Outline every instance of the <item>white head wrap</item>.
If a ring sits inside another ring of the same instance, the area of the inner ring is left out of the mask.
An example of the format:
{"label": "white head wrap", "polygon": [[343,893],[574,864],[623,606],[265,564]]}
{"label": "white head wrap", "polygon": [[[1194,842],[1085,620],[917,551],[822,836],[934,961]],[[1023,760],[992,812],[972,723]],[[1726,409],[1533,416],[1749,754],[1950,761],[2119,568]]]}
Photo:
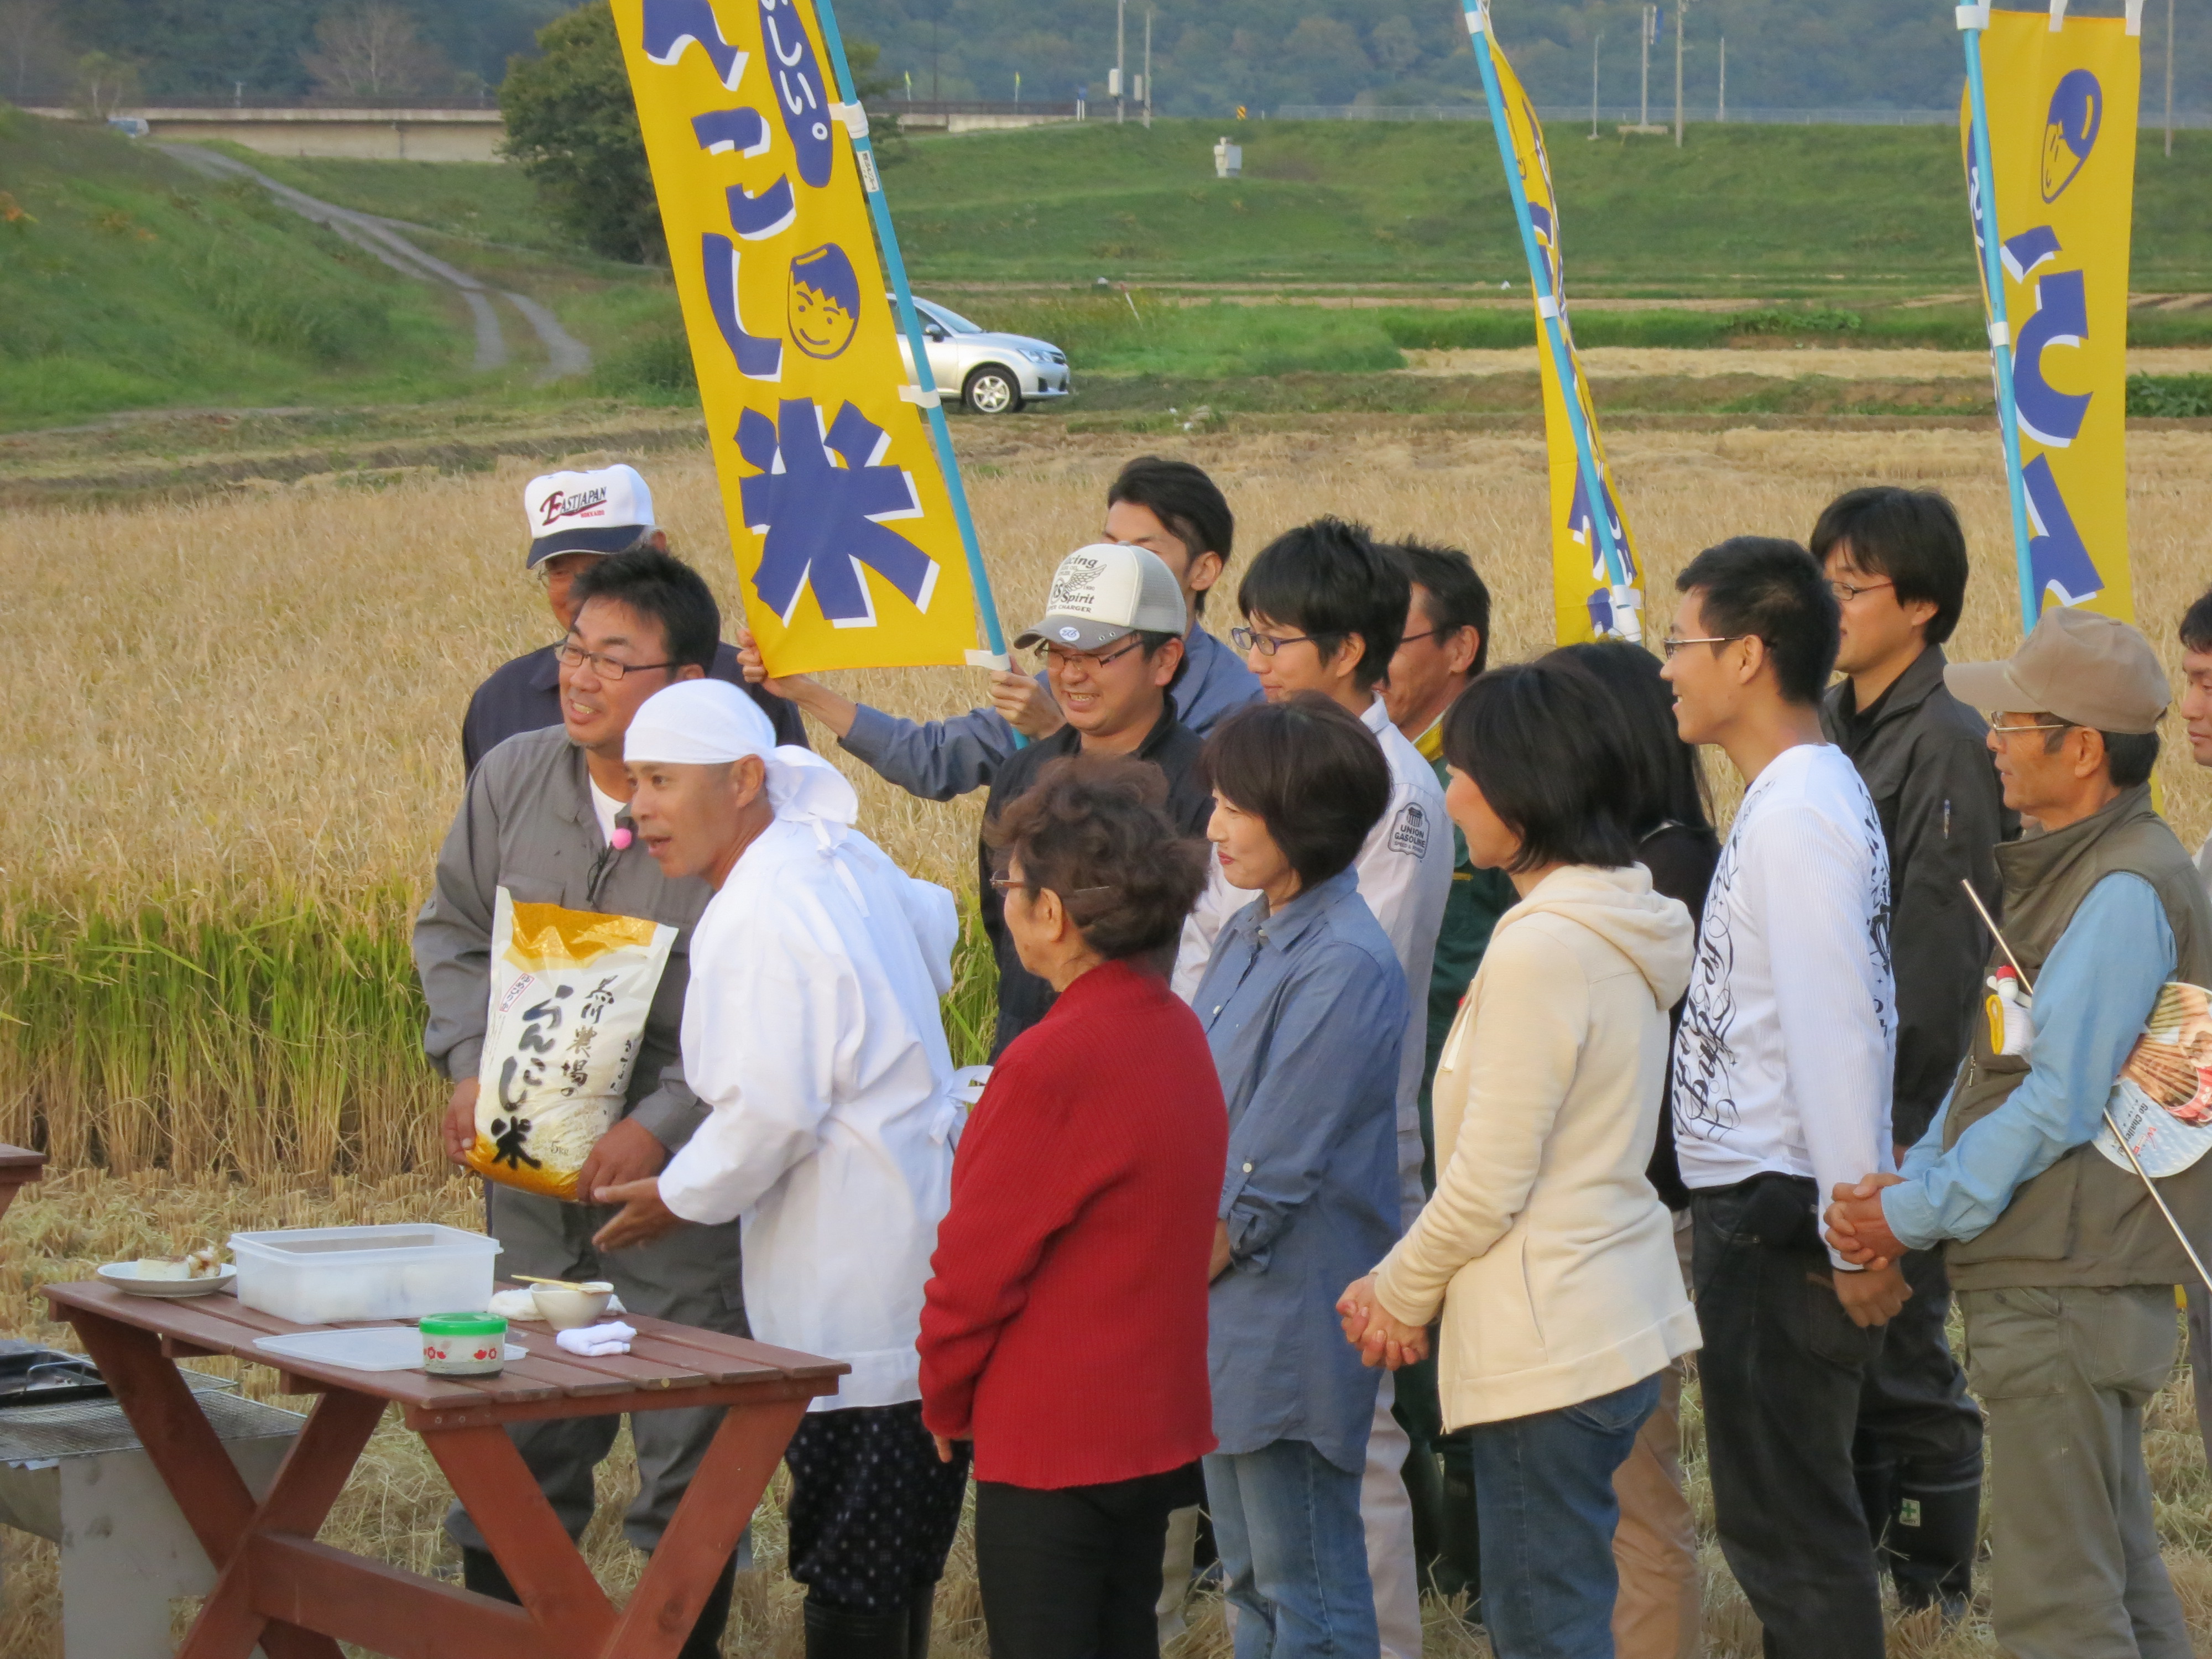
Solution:
{"label": "white head wrap", "polygon": [[640,707],[625,734],[625,761],[687,764],[726,763],[756,756],[765,763],[768,797],[777,817],[811,823],[826,845],[834,845],[858,817],[858,801],[851,785],[829,763],[804,748],[777,745],[768,718],[747,695],[726,681],[702,678],[676,682],[654,694]]}

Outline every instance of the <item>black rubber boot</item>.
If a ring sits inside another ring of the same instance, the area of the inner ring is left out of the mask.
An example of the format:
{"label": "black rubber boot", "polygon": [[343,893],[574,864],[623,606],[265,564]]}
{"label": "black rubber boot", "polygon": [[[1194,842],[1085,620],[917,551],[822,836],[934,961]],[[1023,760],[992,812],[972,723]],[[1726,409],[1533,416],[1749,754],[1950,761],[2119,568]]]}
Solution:
{"label": "black rubber boot", "polygon": [[486,1550],[465,1547],[461,1550],[463,1585],[466,1589],[514,1605],[520,1605],[520,1598],[493,1555]]}
{"label": "black rubber boot", "polygon": [[687,1639],[678,1652],[678,1659],[718,1659],[732,1599],[736,1559],[733,1556],[723,1567]]}
{"label": "black rubber boot", "polygon": [[804,1606],[805,1659],[910,1659],[911,1609],[902,1608],[886,1613],[872,1613],[823,1604],[810,1594]]}
{"label": "black rubber boot", "polygon": [[933,1585],[922,1592],[918,1599],[909,1607],[908,1659],[928,1659],[931,1648],[935,1589]]}
{"label": "black rubber boot", "polygon": [[1473,1480],[1466,1469],[1454,1468],[1455,1461],[1447,1451],[1441,1479],[1441,1501],[1437,1509],[1438,1552],[1433,1580],[1438,1594],[1448,1598],[1464,1593],[1467,1598],[1466,1618],[1480,1623],[1482,1585],[1479,1524]]}
{"label": "black rubber boot", "polygon": [[1978,1546],[1980,1482],[1922,1486],[1908,1476],[1899,1481],[1897,1515],[1888,1534],[1888,1563],[1902,1608],[1914,1610],[1940,1604],[1947,1623],[1964,1619],[1971,1603],[1972,1568]]}

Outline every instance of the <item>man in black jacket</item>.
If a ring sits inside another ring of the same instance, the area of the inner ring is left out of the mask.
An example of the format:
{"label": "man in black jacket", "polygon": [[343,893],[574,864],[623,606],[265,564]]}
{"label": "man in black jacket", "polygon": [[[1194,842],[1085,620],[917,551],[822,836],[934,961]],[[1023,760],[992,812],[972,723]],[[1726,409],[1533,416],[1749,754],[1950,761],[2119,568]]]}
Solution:
{"label": "man in black jacket", "polygon": [[[1889,852],[1891,935],[1899,1017],[1892,1128],[1899,1154],[1921,1137],[1949,1091],[1968,1045],[1990,940],[1960,884],[1968,878],[1993,912],[2000,901],[1994,847],[2014,830],[1986,748],[1986,723],[1944,687],[1942,647],[1961,613],[1968,568],[1964,538],[1952,505],[1938,493],[1879,486],[1848,491],[1824,510],[1808,543],[1833,584],[1841,612],[1840,681],[1823,700],[1824,733],[1851,758],[1877,807]],[[1909,1254],[1902,1264],[1913,1293],[1864,1376],[1855,1453],[1869,1529],[1905,1608],[1940,1602],[1949,1617],[1963,1616],[1970,1593],[1982,1474],[1982,1421],[1944,1334],[1950,1296],[1939,1251]]]}
{"label": "man in black jacket", "polygon": [[[1185,836],[1200,835],[1211,816],[1213,800],[1198,765],[1201,740],[1180,722],[1168,688],[1182,660],[1186,618],[1181,586],[1164,561],[1144,547],[1126,544],[1099,544],[1077,550],[1062,561],[1055,574],[1042,619],[1013,642],[1018,649],[1039,648],[1066,723],[1058,732],[1015,750],[995,771],[984,812],[987,825],[1035,785],[1046,765],[1075,753],[1133,757],[1157,766],[1166,780],[1166,815]],[[994,1057],[1048,1010],[1056,996],[1048,984],[1024,969],[1005,924],[994,854],[986,839],[980,850],[981,914],[1000,969],[998,1019],[992,1051]]]}

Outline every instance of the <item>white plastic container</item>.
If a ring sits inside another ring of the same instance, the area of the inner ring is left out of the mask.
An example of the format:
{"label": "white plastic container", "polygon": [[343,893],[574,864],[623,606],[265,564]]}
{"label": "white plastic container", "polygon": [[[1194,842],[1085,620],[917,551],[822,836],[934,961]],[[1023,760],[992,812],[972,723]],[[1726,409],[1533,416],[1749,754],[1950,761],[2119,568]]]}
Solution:
{"label": "white plastic container", "polygon": [[416,1319],[439,1313],[485,1309],[493,1291],[495,1240],[437,1224],[402,1224],[234,1233],[228,1243],[237,1267],[236,1293],[243,1304],[304,1325],[382,1319]]}

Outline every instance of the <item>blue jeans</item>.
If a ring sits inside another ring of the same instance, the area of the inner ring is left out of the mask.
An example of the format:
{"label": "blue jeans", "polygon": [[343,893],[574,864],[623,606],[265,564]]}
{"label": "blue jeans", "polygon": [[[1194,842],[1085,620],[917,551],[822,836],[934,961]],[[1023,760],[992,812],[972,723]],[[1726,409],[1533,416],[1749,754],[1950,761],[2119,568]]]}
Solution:
{"label": "blue jeans", "polygon": [[1249,1454],[1213,1454],[1204,1458],[1206,1487],[1228,1598],[1235,1608],[1235,1659],[1307,1659],[1308,1655],[1372,1659],[1379,1643],[1359,1506],[1360,1474],[1337,1469],[1308,1442],[1280,1439]]}
{"label": "blue jeans", "polygon": [[1480,1543],[1482,1618],[1498,1659],[1613,1659],[1611,1620],[1619,1587],[1612,1545],[1619,1515],[1613,1479],[1660,1398],[1660,1376],[1656,1374],[1624,1389],[1569,1407],[1470,1428]]}

